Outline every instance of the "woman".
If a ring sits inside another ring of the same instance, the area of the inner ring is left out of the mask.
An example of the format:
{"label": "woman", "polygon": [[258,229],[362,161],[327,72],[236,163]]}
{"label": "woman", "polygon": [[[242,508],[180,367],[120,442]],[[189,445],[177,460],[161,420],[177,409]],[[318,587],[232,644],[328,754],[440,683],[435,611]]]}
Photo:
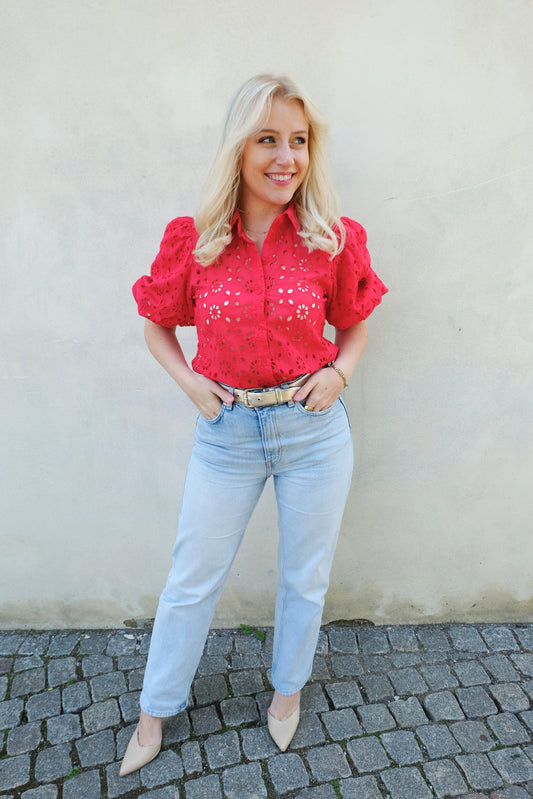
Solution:
{"label": "woman", "polygon": [[[270,474],[274,477],[279,523],[279,578],[275,617],[272,681],[275,691],[268,713],[268,730],[282,752],[289,746],[299,721],[299,694],[311,672],[332,560],[351,478],[353,454],[349,422],[340,396],[364,350],[367,336],[365,320],[387,290],[370,267],[365,231],[354,221],[339,218],[325,160],[326,123],[314,105],[287,79],[262,74],[246,82],[229,105],[222,141],[196,218],[180,217],[169,224],[149,277],[142,277],[133,288],[140,314],[145,317],[145,336],[150,351],[199,409],[196,434],[186,479],[172,568],[158,607],[141,697],[141,716],[121,766],[122,776],[153,760],[161,746],[161,719],[184,710],[216,605],[248,521]],[[199,348],[190,369],[174,333],[177,325],[196,325]],[[335,343],[322,336],[326,319],[336,328]]]}

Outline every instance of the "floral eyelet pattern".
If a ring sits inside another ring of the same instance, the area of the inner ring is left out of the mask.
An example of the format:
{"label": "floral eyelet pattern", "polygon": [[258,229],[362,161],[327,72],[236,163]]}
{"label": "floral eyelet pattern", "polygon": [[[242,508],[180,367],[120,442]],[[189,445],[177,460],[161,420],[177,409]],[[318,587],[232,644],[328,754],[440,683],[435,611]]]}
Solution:
{"label": "floral eyelet pattern", "polygon": [[195,371],[221,382],[241,388],[275,385],[307,372],[313,372],[336,357],[338,348],[323,336],[325,321],[342,330],[367,318],[387,290],[371,267],[364,229],[355,221],[343,217],[346,234],[345,248],[334,258],[320,250],[309,251],[298,234],[299,224],[294,207],[290,205],[287,210],[275,219],[267,235],[261,255],[254,243],[244,234],[238,212],[234,216],[232,241],[215,262],[205,267],[197,263],[193,255],[198,237],[192,217],[179,217],[168,225],[150,275],[141,277],[132,288],[139,314],[162,326],[197,326],[198,348],[192,364]]}

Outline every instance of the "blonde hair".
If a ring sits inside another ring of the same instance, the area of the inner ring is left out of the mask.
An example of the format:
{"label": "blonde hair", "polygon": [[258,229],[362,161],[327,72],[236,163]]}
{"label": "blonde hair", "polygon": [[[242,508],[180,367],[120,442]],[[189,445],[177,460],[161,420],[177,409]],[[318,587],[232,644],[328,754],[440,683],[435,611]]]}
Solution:
{"label": "blonde hair", "polygon": [[195,222],[199,237],[194,254],[199,264],[206,265],[213,262],[230,242],[232,237],[231,221],[238,202],[241,173],[241,157],[247,139],[263,127],[270,113],[273,99],[277,97],[302,103],[309,129],[309,167],[303,182],[294,194],[293,201],[301,227],[299,234],[309,250],[318,249],[331,253],[332,257],[342,250],[346,233],[338,213],[338,200],[330,177],[326,155],[327,121],[311,101],[288,77],[263,74],[250,78],[234,95],[226,114],[221,142],[204,187]]}

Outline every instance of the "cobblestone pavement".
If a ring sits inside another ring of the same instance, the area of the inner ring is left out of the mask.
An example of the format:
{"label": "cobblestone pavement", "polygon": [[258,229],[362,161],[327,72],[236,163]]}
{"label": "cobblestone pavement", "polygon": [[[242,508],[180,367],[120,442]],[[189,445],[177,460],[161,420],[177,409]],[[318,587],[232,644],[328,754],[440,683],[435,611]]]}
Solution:
{"label": "cobblestone pavement", "polygon": [[322,628],[312,677],[302,694],[302,721],[289,750],[281,755],[270,739],[265,724],[271,689],[269,675],[273,632],[268,628],[263,642],[254,631],[218,630],[210,633],[192,690],[190,709],[165,724],[162,754],[139,772],[119,779],[118,766],[138,716],[138,701],[150,632],[138,629],[104,631],[0,632],[0,796],[12,799],[112,799],[116,797],[160,799],[405,799],[457,798],[527,799],[533,795],[533,624],[378,627],[352,624],[332,624]]}

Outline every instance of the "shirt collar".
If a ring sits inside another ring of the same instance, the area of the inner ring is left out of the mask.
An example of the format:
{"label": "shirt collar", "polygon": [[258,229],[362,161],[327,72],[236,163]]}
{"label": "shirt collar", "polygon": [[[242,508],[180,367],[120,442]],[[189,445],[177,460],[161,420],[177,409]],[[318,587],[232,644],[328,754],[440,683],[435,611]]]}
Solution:
{"label": "shirt collar", "polygon": [[[291,202],[285,210],[274,220],[273,224],[275,223],[283,217],[287,217],[297,233],[300,229],[300,224],[293,201]],[[237,228],[239,235],[243,236],[244,230],[243,232],[242,220],[239,209],[236,207],[231,222],[232,229],[237,222]]]}

